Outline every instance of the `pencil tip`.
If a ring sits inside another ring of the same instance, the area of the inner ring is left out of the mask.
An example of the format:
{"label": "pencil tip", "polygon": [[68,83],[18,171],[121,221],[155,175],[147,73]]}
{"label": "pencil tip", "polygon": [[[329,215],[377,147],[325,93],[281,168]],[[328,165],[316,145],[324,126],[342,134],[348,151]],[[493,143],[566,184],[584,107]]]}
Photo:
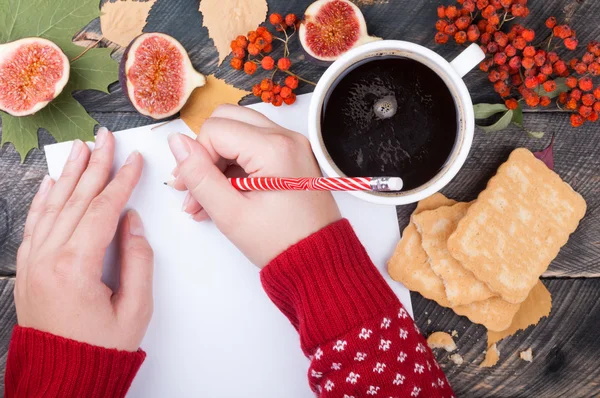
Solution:
{"label": "pencil tip", "polygon": [[168,185],[168,183],[167,182],[163,182],[163,185]]}

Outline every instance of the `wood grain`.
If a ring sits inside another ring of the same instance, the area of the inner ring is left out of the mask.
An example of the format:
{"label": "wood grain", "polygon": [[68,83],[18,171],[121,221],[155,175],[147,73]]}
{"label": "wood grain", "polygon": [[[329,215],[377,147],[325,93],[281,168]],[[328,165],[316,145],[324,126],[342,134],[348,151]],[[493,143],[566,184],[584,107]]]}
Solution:
{"label": "wood grain", "polygon": [[16,313],[13,296],[14,282],[14,278],[8,278],[2,277],[0,280],[0,370],[0,395],[4,397],[4,384],[5,372],[4,372],[7,356],[10,338],[12,334],[12,329],[17,322]]}
{"label": "wood grain", "polygon": [[[537,325],[499,342],[500,360],[494,368],[480,369],[479,364],[483,359],[486,346],[485,328],[474,324],[416,293],[412,293],[413,306],[417,324],[426,337],[435,331],[458,332],[457,344],[459,353],[464,359],[464,365],[458,366],[450,361],[444,350],[436,350],[436,355],[458,397],[476,398],[481,397],[509,398],[526,397],[595,397],[600,395],[600,368],[597,363],[600,356],[600,342],[597,337],[600,326],[600,317],[592,315],[600,312],[600,279],[543,280],[552,296],[553,306],[551,314]],[[531,347],[533,351],[534,362],[529,363],[519,359],[519,352]]]}

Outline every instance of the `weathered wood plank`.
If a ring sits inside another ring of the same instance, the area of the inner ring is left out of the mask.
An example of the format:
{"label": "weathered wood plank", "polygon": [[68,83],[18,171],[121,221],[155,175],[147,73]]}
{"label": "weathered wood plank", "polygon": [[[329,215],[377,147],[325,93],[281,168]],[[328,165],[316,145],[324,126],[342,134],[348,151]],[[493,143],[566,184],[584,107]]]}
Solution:
{"label": "weathered wood plank", "polygon": [[[600,341],[597,337],[600,326],[600,279],[555,279],[543,281],[552,295],[553,307],[551,314],[537,325],[499,342],[500,360],[497,366],[489,369],[480,368],[479,364],[483,359],[486,346],[485,327],[476,325],[416,293],[411,294],[417,323],[426,336],[435,331],[457,331],[459,336],[455,340],[460,354],[464,359],[464,365],[458,366],[450,361],[447,353],[437,350],[436,355],[458,397],[476,398],[481,397],[509,398],[526,397],[595,397],[600,395],[600,369],[597,362],[600,357]],[[534,362],[529,363],[519,359],[519,352],[531,347],[533,351]]]}
{"label": "weathered wood plank", "polygon": [[8,349],[13,327],[17,322],[16,313],[13,296],[14,282],[14,278],[0,278],[0,395],[4,396],[5,367],[7,358]]}

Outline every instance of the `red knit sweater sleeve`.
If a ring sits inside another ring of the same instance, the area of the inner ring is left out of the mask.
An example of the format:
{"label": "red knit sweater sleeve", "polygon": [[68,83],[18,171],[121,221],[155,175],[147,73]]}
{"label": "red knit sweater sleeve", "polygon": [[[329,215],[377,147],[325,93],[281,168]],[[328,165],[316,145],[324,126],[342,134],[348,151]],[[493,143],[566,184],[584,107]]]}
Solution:
{"label": "red knit sweater sleeve", "polygon": [[16,326],[13,331],[8,354],[5,378],[5,398],[18,397],[86,397],[91,398],[124,397],[132,382],[146,355],[143,351],[129,352],[103,348],[60,337],[33,329]]}
{"label": "red knit sweater sleeve", "polygon": [[302,349],[311,360],[308,377],[312,389],[322,397],[356,397],[369,396],[402,397],[453,397],[452,389],[417,327],[371,261],[347,220],[342,220],[330,225],[293,246],[273,260],[261,273],[263,287],[271,299],[299,332]]}

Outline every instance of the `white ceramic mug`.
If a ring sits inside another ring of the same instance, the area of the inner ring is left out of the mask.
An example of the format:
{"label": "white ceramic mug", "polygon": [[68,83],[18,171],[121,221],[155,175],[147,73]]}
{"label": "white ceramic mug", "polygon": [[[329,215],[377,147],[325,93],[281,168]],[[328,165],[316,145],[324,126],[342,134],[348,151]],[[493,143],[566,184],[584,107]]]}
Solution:
{"label": "white ceramic mug", "polygon": [[426,183],[414,189],[393,193],[361,192],[351,192],[355,196],[368,201],[381,204],[400,205],[416,202],[425,198],[440,190],[454,178],[464,163],[471,147],[474,133],[474,113],[471,98],[462,77],[482,61],[486,56],[477,44],[472,44],[450,63],[436,53],[422,46],[405,41],[383,40],[362,45],[346,53],[332,64],[321,77],[313,93],[309,110],[309,136],[312,148],[319,164],[327,176],[335,177],[345,176],[332,160],[324,144],[321,132],[322,112],[325,98],[333,83],[353,65],[366,59],[393,55],[412,59],[425,65],[438,74],[448,87],[456,106],[457,127],[455,144],[446,162],[435,176]]}

